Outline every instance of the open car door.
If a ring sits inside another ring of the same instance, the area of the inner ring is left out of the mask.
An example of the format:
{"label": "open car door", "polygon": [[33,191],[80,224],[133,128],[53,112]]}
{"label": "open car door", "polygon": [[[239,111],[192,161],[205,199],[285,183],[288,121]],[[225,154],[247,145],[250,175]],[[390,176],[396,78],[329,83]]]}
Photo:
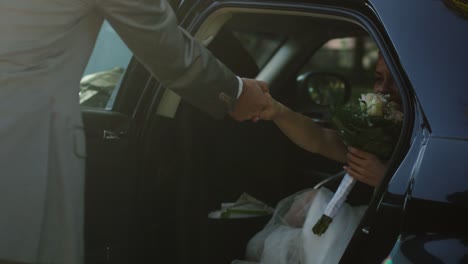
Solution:
{"label": "open car door", "polygon": [[81,81],[79,95],[86,138],[87,157],[86,165],[85,204],[85,255],[86,263],[132,263],[130,259],[132,254],[132,228],[135,218],[135,207],[137,191],[136,187],[139,173],[137,161],[138,149],[138,138],[145,124],[143,119],[146,108],[153,98],[155,93],[158,89],[158,85],[145,68],[133,57],[132,53],[109,24],[105,21],[101,29],[93,52]]}

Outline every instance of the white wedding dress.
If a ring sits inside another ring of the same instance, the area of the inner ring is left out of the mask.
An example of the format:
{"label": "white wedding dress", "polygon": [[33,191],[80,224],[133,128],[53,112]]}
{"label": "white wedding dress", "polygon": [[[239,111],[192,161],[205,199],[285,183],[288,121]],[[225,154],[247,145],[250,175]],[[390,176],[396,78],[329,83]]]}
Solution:
{"label": "white wedding dress", "polygon": [[312,228],[320,217],[334,193],[324,187],[317,190],[313,189],[305,190],[284,199],[279,203],[272,218],[266,226],[249,241],[246,252],[246,260],[235,260],[230,264],[252,264],[256,263],[269,264],[327,264],[338,263],[348,244],[367,207],[363,206],[351,206],[345,203],[335,217],[325,233],[320,236],[313,234]]}

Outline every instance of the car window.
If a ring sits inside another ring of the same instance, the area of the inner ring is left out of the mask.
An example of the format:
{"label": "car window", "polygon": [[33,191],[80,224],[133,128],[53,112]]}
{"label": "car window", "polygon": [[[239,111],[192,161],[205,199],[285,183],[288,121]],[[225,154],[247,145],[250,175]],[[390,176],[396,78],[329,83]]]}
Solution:
{"label": "car window", "polygon": [[80,83],[80,92],[79,90],[80,105],[84,107],[89,107],[109,110],[111,109],[122,78],[132,56],[133,55],[108,22],[104,22],[99,33],[94,49]]}
{"label": "car window", "polygon": [[314,54],[301,70],[300,73],[301,74],[311,71],[318,72],[326,72],[338,74],[344,77],[350,82],[352,94],[350,98],[357,98],[360,94],[372,91],[374,76],[374,66],[378,56],[378,48],[373,40],[369,36],[359,37],[336,38],[328,41],[318,50]]}
{"label": "car window", "polygon": [[259,69],[262,69],[268,61],[282,44],[285,38],[284,36],[259,32],[253,32],[233,31],[234,36],[239,40],[243,47],[247,50],[250,55],[255,61]]}

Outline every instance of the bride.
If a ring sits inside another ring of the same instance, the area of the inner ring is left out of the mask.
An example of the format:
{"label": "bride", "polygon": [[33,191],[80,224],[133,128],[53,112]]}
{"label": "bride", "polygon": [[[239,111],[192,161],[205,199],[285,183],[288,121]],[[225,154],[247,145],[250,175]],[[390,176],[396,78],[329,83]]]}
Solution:
{"label": "bride", "polygon": [[[333,220],[326,232],[319,237],[312,232],[312,228],[321,216],[333,195],[331,191],[325,188],[305,190],[284,199],[278,205],[272,218],[266,226],[249,241],[246,252],[246,261],[235,260],[231,264],[252,263],[277,264],[295,264],[338,263],[361,218],[367,206],[351,206],[345,203]],[[272,120],[289,139],[306,150],[346,164],[343,169],[352,177],[361,182],[374,187],[378,186],[384,176],[386,169],[386,164],[373,154],[351,147],[346,147],[335,130],[324,128],[316,124],[309,118],[288,108],[274,99],[267,92],[268,106],[261,114],[261,119]],[[376,64],[375,75],[374,92],[389,95],[390,100],[400,104],[400,96],[391,74],[382,56],[380,54]]]}

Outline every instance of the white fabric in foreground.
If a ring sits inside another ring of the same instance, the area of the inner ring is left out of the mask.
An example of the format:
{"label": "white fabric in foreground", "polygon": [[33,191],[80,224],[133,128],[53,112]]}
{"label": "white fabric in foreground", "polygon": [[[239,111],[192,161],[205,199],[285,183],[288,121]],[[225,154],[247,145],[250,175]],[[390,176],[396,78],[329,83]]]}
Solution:
{"label": "white fabric in foreground", "polygon": [[345,203],[338,212],[328,229],[323,235],[319,237],[312,232],[312,228],[323,213],[325,208],[334,194],[329,190],[324,188],[316,190],[309,189],[283,199],[278,205],[272,218],[265,228],[254,236],[249,242],[247,246],[246,257],[246,261],[235,260],[231,264],[250,264],[254,263],[271,264],[329,264],[338,263],[367,207],[361,206],[353,207]]}

